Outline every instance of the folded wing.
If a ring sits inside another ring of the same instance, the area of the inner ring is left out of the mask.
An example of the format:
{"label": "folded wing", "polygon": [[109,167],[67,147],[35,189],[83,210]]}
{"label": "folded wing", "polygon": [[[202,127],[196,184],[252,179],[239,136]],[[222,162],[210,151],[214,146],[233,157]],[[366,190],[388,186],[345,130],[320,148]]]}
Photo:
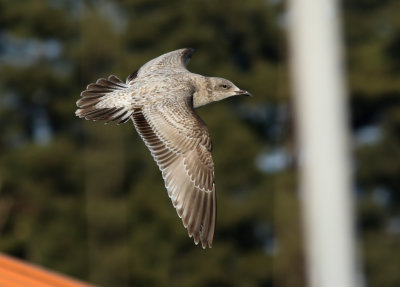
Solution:
{"label": "folded wing", "polygon": [[137,71],[131,75],[127,79],[127,84],[132,84],[133,80],[137,77],[144,77],[147,75],[151,75],[160,71],[161,70],[166,69],[169,71],[178,69],[179,70],[186,70],[186,66],[187,66],[195,50],[191,48],[184,48],[182,49],[176,50],[162,55],[150,61],[145,64]]}

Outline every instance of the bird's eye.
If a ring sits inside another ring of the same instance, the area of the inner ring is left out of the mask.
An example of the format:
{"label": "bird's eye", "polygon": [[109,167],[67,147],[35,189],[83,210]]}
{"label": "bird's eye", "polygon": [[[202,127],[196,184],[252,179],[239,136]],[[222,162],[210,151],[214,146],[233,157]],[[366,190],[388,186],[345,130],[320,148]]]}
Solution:
{"label": "bird's eye", "polygon": [[224,84],[220,86],[224,89],[227,89],[228,87],[228,85]]}

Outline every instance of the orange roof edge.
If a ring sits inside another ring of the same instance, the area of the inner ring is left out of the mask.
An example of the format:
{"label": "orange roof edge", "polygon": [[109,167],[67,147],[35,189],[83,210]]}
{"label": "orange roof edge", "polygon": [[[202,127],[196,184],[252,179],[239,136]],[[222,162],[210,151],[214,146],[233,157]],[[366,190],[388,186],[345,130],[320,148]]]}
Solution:
{"label": "orange roof edge", "polygon": [[43,268],[6,255],[0,253],[0,286],[9,287],[56,287],[95,287],[95,286],[69,277]]}

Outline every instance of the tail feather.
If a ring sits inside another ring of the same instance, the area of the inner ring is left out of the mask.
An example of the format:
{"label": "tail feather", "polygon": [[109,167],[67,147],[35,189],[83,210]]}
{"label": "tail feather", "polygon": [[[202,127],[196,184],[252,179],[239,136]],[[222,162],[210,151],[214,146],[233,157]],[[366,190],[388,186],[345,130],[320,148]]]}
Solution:
{"label": "tail feather", "polygon": [[81,98],[76,103],[79,108],[76,112],[76,116],[90,120],[106,120],[107,122],[114,121],[121,123],[127,122],[133,112],[132,105],[132,97],[126,90],[129,86],[113,75],[110,75],[107,79],[101,78],[94,83],[88,85],[85,91],[81,92]]}

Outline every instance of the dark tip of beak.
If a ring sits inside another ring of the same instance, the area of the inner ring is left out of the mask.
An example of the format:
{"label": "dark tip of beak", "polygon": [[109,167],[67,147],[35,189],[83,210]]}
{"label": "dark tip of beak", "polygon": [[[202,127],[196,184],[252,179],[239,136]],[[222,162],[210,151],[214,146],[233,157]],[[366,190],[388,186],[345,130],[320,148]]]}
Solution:
{"label": "dark tip of beak", "polygon": [[238,90],[240,91],[236,91],[236,95],[237,95],[240,96],[238,95],[247,96],[252,96],[252,94],[247,91],[243,90]]}

